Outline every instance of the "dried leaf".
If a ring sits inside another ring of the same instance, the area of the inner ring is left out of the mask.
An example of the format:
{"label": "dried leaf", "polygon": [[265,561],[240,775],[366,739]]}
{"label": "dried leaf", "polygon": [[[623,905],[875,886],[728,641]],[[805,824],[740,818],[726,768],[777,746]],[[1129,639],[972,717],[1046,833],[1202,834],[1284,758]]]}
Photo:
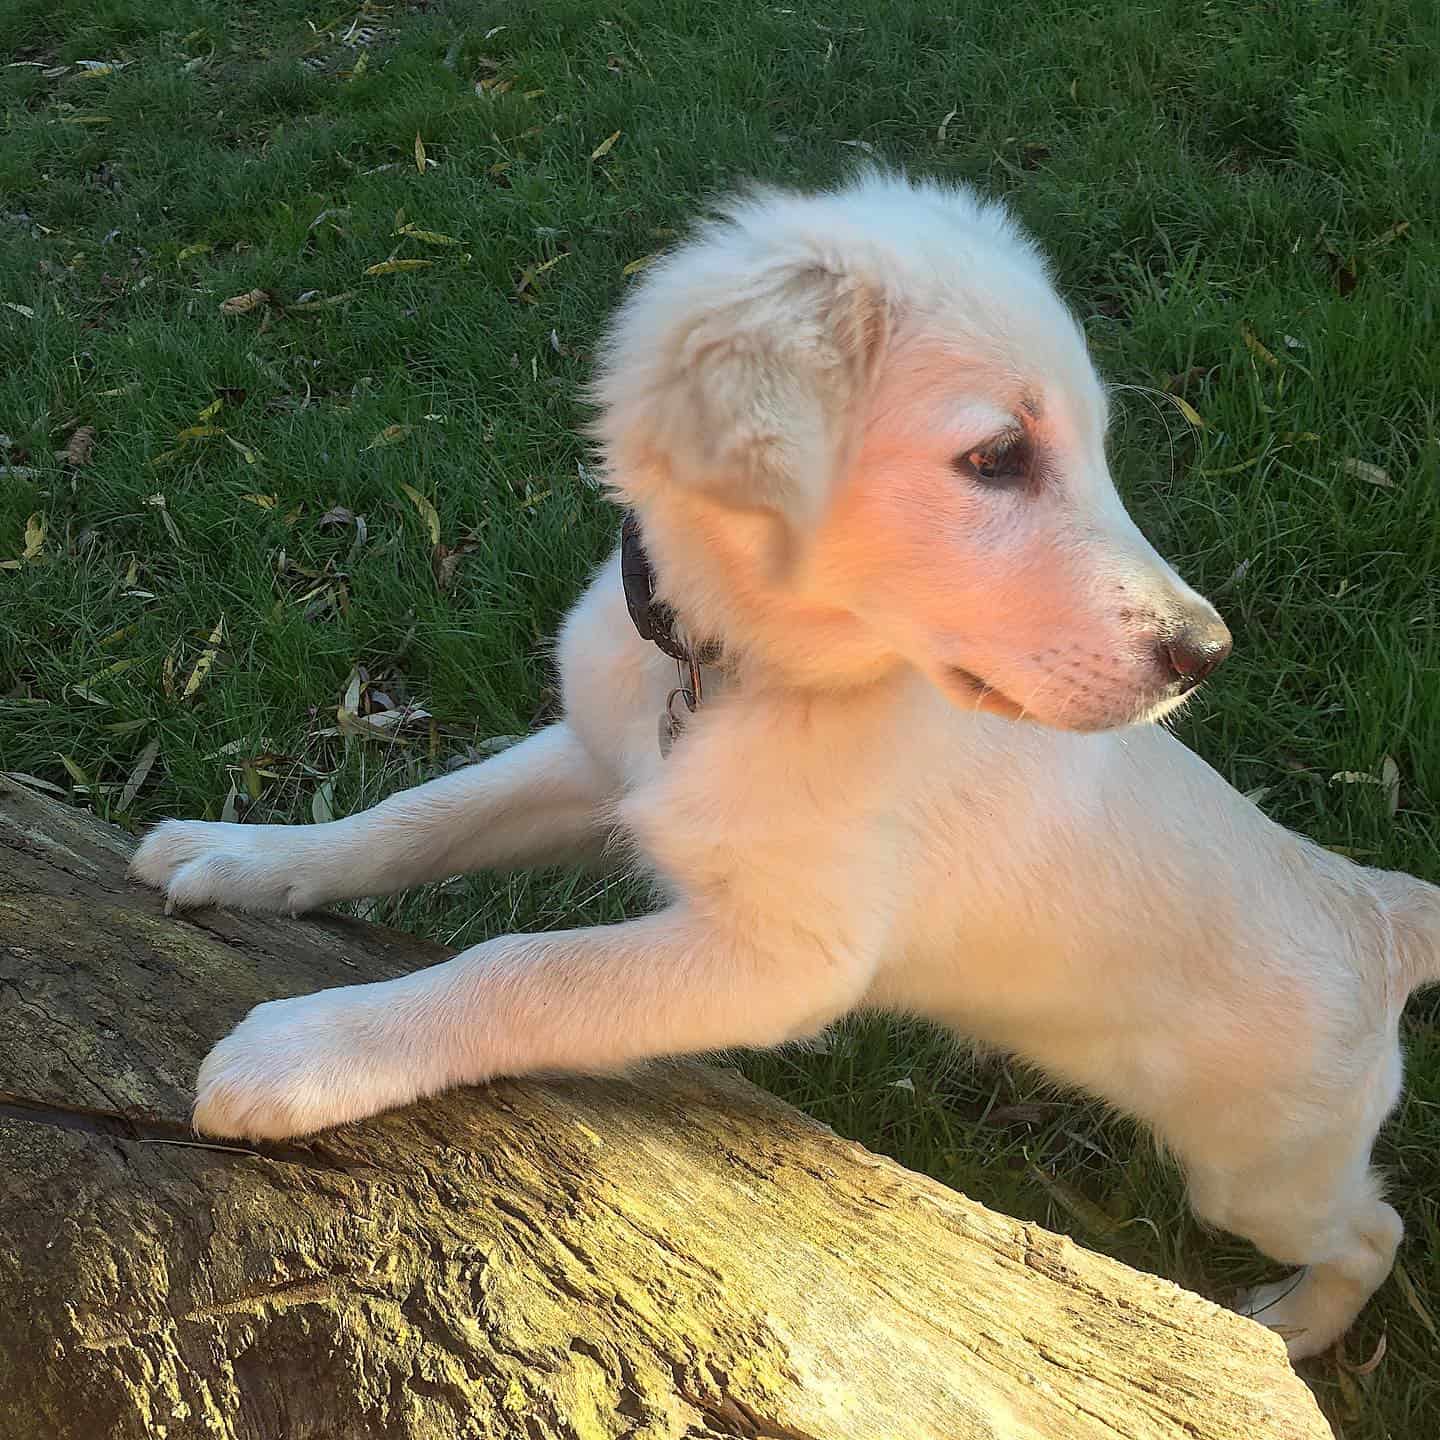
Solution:
{"label": "dried leaf", "polygon": [[298,302],[288,307],[288,313],[303,312],[311,312],[335,306],[354,298],[356,291],[348,291],[325,297],[303,302]]}
{"label": "dried leaf", "polygon": [[325,780],[317,789],[312,797],[311,812],[313,823],[324,824],[334,820],[333,799],[334,784],[332,780]]}
{"label": "dried leaf", "polygon": [[240,496],[242,500],[252,504],[261,509],[272,510],[279,505],[279,496],[272,494],[261,494],[247,493]]}
{"label": "dried leaf", "polygon": [[523,741],[524,736],[510,735],[498,735],[481,740],[472,747],[476,757],[481,759],[490,757],[500,753]]}
{"label": "dried leaf", "polygon": [[589,157],[592,162],[599,160],[609,153],[622,134],[622,130],[617,130],[596,146]]}
{"label": "dried leaf", "polygon": [[1400,782],[1399,767],[1392,757],[1387,755],[1383,758],[1379,773],[1352,771],[1337,772],[1331,776],[1331,782],[1352,785],[1369,785],[1384,789],[1389,813],[1393,816],[1398,812]]}
{"label": "dried leaf", "polygon": [[5,308],[17,313],[25,318],[34,320],[35,316],[35,312],[33,308],[19,303],[6,301],[2,302]]}
{"label": "dried leaf", "polygon": [[1348,298],[1358,288],[1358,271],[1355,256],[1343,257],[1332,250],[1327,252],[1333,279],[1337,293],[1343,298]]}
{"label": "dried leaf", "polygon": [[183,690],[181,699],[190,699],[197,692],[212,668],[220,646],[224,639],[225,623],[223,614],[211,633],[206,646],[194,666]]}
{"label": "dried leaf", "polygon": [[952,109],[943,119],[937,129],[936,136],[937,141],[943,142],[947,139],[949,125],[958,113],[958,109]]}
{"label": "dried leaf", "polygon": [[223,399],[217,398],[197,413],[197,420],[203,422],[213,418],[223,407]]}
{"label": "dried leaf", "polygon": [[1171,394],[1169,398],[1189,424],[1198,431],[1206,428],[1206,423],[1196,410],[1182,396]]}
{"label": "dried leaf", "polygon": [[245,762],[241,768],[242,779],[248,796],[252,803],[259,800],[263,792],[262,772],[253,765]]}
{"label": "dried leaf", "polygon": [[1224,467],[1200,469],[1197,473],[1207,477],[1218,477],[1241,473],[1252,468],[1261,462],[1267,453],[1263,451],[1239,463]]}
{"label": "dried leaf", "polygon": [[[139,627],[135,624],[130,624],[116,629],[100,639],[99,644],[107,647],[114,644],[136,632]],[[127,575],[126,583],[133,583],[132,579]]]}
{"label": "dried leaf", "polygon": [[1359,1363],[1351,1362],[1345,1352],[1343,1336],[1336,1348],[1336,1360],[1340,1368],[1350,1374],[1363,1377],[1372,1373],[1377,1369],[1383,1360],[1388,1347],[1387,1335],[1383,1330],[1373,1352],[1368,1360]]}
{"label": "dried leaf", "polygon": [[1400,777],[1398,765],[1391,756],[1387,755],[1382,760],[1380,779],[1386,793],[1388,812],[1392,818],[1397,814],[1399,805]]}
{"label": "dried leaf", "polygon": [[333,584],[319,587],[307,593],[302,599],[305,603],[304,617],[308,620],[316,619],[336,609],[343,611],[348,601],[348,588],[342,584]]}
{"label": "dried leaf", "polygon": [[656,260],[661,252],[655,252],[628,262],[622,269],[622,275],[627,277],[641,271]]}
{"label": "dried leaf", "polygon": [[1068,1184],[1032,1162],[1028,1166],[1028,1171],[1063,1209],[1081,1224],[1082,1228],[1094,1237],[1103,1239],[1113,1237],[1123,1228],[1099,1206]]}
{"label": "dried leaf", "polygon": [[263,457],[259,452],[227,434],[225,438],[230,446],[240,453],[247,464],[254,465]]}
{"label": "dried leaf", "polygon": [[437,232],[421,229],[412,224],[404,224],[399,227],[397,233],[425,243],[441,246],[460,246],[463,242],[456,238]]}
{"label": "dried leaf", "polygon": [[376,434],[363,450],[367,451],[392,445],[407,437],[413,431],[413,426],[408,424],[391,424]]}
{"label": "dried leaf", "polygon": [[1397,1285],[1408,1306],[1421,1322],[1434,1341],[1440,1344],[1440,1332],[1432,1315],[1421,1299],[1402,1261],[1397,1261],[1392,1272]]}
{"label": "dried leaf", "polygon": [[462,559],[478,550],[481,543],[475,539],[466,539],[453,546],[438,543],[433,546],[432,567],[438,589],[443,593],[450,588]]}
{"label": "dried leaf", "polygon": [[422,517],[428,529],[432,546],[440,544],[440,524],[438,514],[431,501],[410,485],[402,483],[400,488],[411,500]]}
{"label": "dried leaf", "polygon": [[81,426],[72,433],[65,447],[64,454],[65,460],[71,467],[79,468],[89,463],[96,441],[96,429],[92,426]]}
{"label": "dried leaf", "polygon": [[60,752],[56,752],[62,764],[76,785],[89,786],[92,782],[82,767],[70,757]]}
{"label": "dried leaf", "polygon": [[417,171],[423,175],[426,169],[427,152],[419,131],[417,130],[414,141],[414,157]]}
{"label": "dried leaf", "polygon": [[433,266],[435,261],[423,259],[400,259],[393,258],[368,267],[363,273],[368,276],[379,276],[393,273],[414,271]]}
{"label": "dried leaf", "polygon": [[1342,463],[1342,469],[1352,477],[1380,488],[1395,488],[1395,483],[1391,478],[1388,471],[1381,467],[1353,458],[1347,458]]}
{"label": "dried leaf", "polygon": [[1016,1103],[992,1107],[983,1117],[984,1123],[999,1127],[1014,1124],[1043,1124],[1052,1116],[1055,1107],[1038,1103]]}
{"label": "dried leaf", "polygon": [[1407,220],[1393,225],[1379,236],[1369,242],[1370,248],[1379,248],[1404,235],[1410,228],[1411,222]]}
{"label": "dried leaf", "polygon": [[34,788],[61,796],[65,796],[68,792],[62,787],[24,772],[14,771],[0,772],[7,779]]}
{"label": "dried leaf", "polygon": [[192,258],[209,253],[213,250],[213,245],[207,242],[200,242],[183,247],[177,256],[177,264]]}
{"label": "dried leaf", "polygon": [[351,717],[359,715],[362,702],[362,697],[369,674],[357,665],[352,670],[347,680],[347,686],[337,711],[337,719],[343,724],[347,716]]}
{"label": "dried leaf", "polygon": [[148,776],[158,755],[160,748],[160,738],[154,738],[145,746],[121,792],[118,805],[119,811],[128,811]]}
{"label": "dried leaf", "polygon": [[183,442],[204,438],[216,437],[226,434],[224,428],[205,424],[201,424],[184,428],[177,432],[176,438]]}
{"label": "dried leaf", "polygon": [[25,564],[41,558],[46,532],[46,522],[40,512],[34,512],[27,518],[24,535],[24,546],[20,559],[0,561],[0,569],[11,570],[18,570]]}
{"label": "dried leaf", "polygon": [[1272,368],[1278,368],[1280,362],[1275,356],[1255,335],[1249,325],[1241,323],[1241,334],[1245,344],[1252,354]]}
{"label": "dried leaf", "polygon": [[562,251],[547,261],[527,267],[522,273],[516,285],[515,293],[519,295],[524,293],[538,276],[547,272],[568,257],[569,252]]}
{"label": "dried leaf", "polygon": [[433,719],[431,712],[417,705],[408,705],[398,708],[389,708],[371,713],[363,717],[355,716],[348,719],[343,726],[347,733],[386,739],[393,743],[406,744],[398,736],[398,732],[407,728],[426,728]]}
{"label": "dried leaf", "polygon": [[220,313],[227,316],[244,315],[271,301],[270,292],[257,288],[243,294],[233,296],[223,302],[220,307]]}

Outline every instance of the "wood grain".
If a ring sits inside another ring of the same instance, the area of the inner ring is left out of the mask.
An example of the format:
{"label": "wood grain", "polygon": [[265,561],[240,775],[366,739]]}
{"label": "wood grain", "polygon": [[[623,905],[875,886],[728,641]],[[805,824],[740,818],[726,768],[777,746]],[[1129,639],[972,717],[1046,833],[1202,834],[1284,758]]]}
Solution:
{"label": "wood grain", "polygon": [[0,1430],[2,1440],[346,1440],[350,1437],[687,1440],[734,1436],[813,1440],[1088,1440],[1092,1437],[1317,1440],[1330,1432],[1272,1334],[1200,1298],[986,1209],[831,1132],[723,1069],[675,1064],[609,1080],[508,1083],[459,1092],[295,1145],[221,1147],[197,1143],[186,1122],[192,1079],[203,1053],[253,1002],[396,974],[444,954],[425,942],[342,919],[266,920],[211,911],[176,919],[123,877],[130,841],[93,818],[0,780]]}

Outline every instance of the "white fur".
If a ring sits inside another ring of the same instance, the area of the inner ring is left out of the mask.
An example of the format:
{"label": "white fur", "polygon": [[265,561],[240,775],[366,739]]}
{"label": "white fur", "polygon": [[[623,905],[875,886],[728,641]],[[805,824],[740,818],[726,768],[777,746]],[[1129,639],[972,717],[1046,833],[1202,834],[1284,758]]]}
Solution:
{"label": "white fur", "polygon": [[[1439,977],[1440,893],[1407,877],[1364,870],[1279,828],[1152,720],[1179,700],[1159,651],[1183,624],[1219,622],[1139,535],[1117,499],[1104,458],[1105,401],[1077,327],[1054,293],[1041,260],[1001,210],[963,193],[874,174],[820,197],[761,192],[738,202],[637,284],[615,322],[594,392],[611,487],[639,512],[663,591],[691,635],[724,641],[727,669],[707,676],[707,701],[663,762],[655,728],[676,670],[631,629],[613,556],[567,620],[558,644],[567,718],[493,759],[326,826],[289,828],[166,822],[139,847],[133,871],[176,902],[293,911],[486,867],[595,854],[623,835],[672,897],[657,914],[613,926],[491,940],[421,974],[260,1005],[204,1062],[194,1120],[204,1132],[271,1138],[314,1132],[460,1083],[541,1070],[598,1070],[671,1053],[786,1042],[863,1006],[924,1015],[1031,1061],[1146,1121],[1186,1167],[1196,1211],[1307,1274],[1252,1302],[1300,1357],[1330,1345],[1389,1271],[1401,1228],[1369,1168],[1370,1145],[1402,1082],[1396,1023],[1410,986]],[[950,463],[1018,424],[1047,458],[1044,482],[1014,492],[980,484]]]}

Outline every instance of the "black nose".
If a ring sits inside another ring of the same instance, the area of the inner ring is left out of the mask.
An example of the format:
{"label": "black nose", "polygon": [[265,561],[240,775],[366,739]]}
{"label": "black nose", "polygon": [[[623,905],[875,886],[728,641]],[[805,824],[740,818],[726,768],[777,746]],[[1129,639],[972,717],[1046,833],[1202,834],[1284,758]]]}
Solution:
{"label": "black nose", "polygon": [[1219,616],[1212,613],[1188,619],[1176,634],[1162,644],[1163,659],[1183,693],[1196,687],[1212,674],[1231,652],[1232,640],[1230,632]]}

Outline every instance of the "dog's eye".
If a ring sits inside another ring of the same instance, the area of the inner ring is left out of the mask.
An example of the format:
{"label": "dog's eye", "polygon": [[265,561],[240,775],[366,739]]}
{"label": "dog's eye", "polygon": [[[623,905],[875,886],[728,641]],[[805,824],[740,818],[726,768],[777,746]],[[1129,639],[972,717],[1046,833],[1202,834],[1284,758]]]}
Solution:
{"label": "dog's eye", "polygon": [[998,488],[1014,488],[1028,483],[1033,470],[1033,457],[1029,438],[1022,432],[999,437],[957,458],[953,464],[957,470],[987,486]]}

